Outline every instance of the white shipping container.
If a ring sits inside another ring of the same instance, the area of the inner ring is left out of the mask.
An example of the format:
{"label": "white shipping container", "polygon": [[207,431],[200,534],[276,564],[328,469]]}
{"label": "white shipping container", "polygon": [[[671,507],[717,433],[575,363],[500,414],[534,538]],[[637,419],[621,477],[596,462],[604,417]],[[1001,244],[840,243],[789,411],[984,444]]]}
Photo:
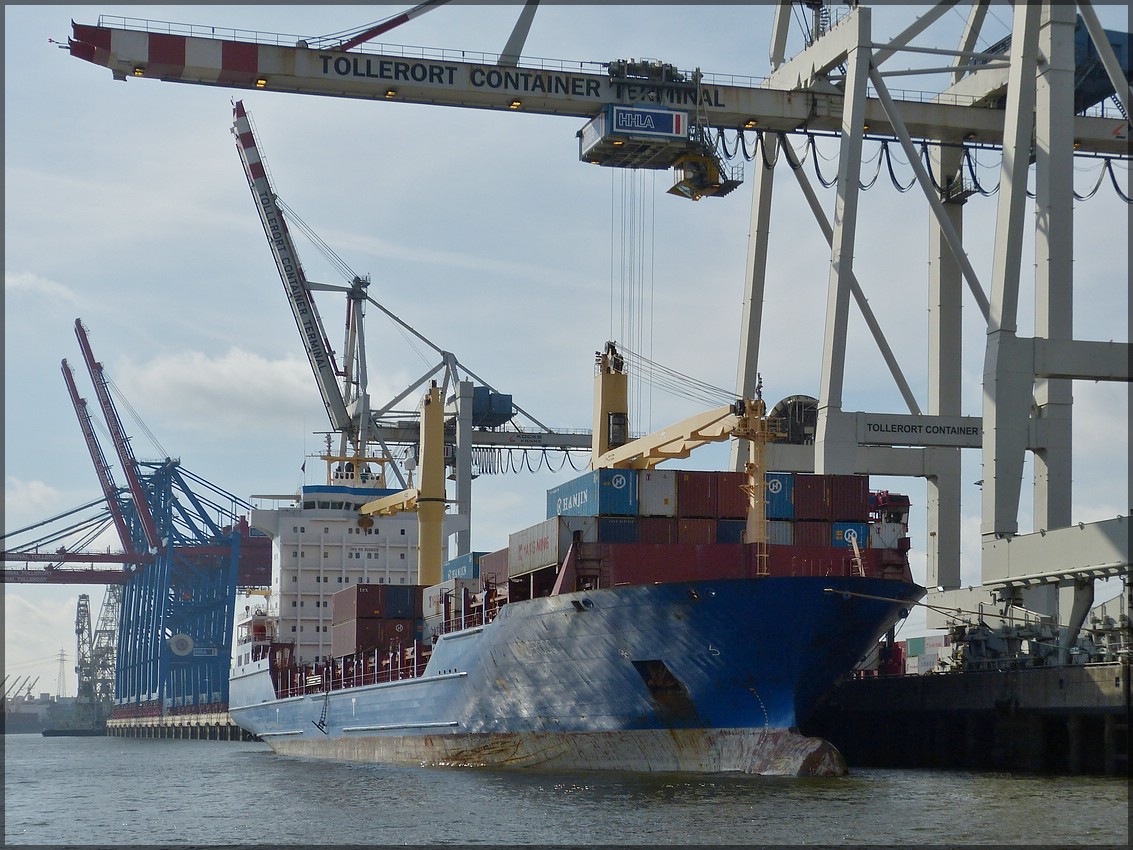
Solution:
{"label": "white shipping container", "polygon": [[920,674],[920,660],[921,656],[913,656],[905,655],[905,673],[909,675]]}
{"label": "white shipping container", "polygon": [[768,543],[778,545],[794,545],[794,523],[790,521],[780,520],[768,520],[767,527]]}
{"label": "white shipping container", "polygon": [[598,518],[591,516],[575,516],[559,515],[523,530],[509,535],[508,567],[510,578],[548,566],[562,563],[568,551],[576,531],[581,533],[582,542],[598,543]]}
{"label": "white shipping container", "polygon": [[870,523],[870,533],[869,548],[898,549],[898,541],[907,536],[906,526],[901,523],[879,523]]}
{"label": "white shipping container", "polygon": [[915,656],[918,666],[917,672],[922,675],[930,672],[935,669],[939,656],[937,652],[928,653],[927,651],[925,655]]}
{"label": "white shipping container", "polygon": [[925,638],[925,655],[939,655],[941,649],[950,646],[950,635],[927,635]]}
{"label": "white shipping container", "polygon": [[652,469],[639,471],[638,488],[638,512],[640,516],[654,516],[673,517],[677,515],[677,482],[675,470],[665,470]]}
{"label": "white shipping container", "polygon": [[463,596],[462,590],[467,589],[469,594],[476,593],[480,591],[480,579],[451,579],[436,585],[426,588],[423,592],[423,615],[426,620],[434,615],[438,617],[444,615],[444,603],[445,595],[449,594],[453,600],[450,604],[450,615],[457,613]]}

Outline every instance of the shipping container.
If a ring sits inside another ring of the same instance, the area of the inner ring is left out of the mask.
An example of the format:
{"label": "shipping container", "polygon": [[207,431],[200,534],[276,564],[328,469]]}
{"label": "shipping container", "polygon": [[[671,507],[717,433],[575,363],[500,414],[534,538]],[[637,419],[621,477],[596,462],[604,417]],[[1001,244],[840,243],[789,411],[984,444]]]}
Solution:
{"label": "shipping container", "polygon": [[943,649],[951,645],[950,635],[944,634],[942,635],[929,635],[925,637],[925,651],[930,654],[934,652],[938,652]]}
{"label": "shipping container", "polygon": [[509,549],[506,547],[496,551],[482,555],[479,560],[480,579],[482,583],[491,583],[498,587],[506,585],[508,578],[508,565]]}
{"label": "shipping container", "polygon": [[443,565],[441,577],[443,581],[455,578],[476,578],[480,577],[479,565],[480,559],[487,553],[481,552],[470,552],[452,559]]}
{"label": "shipping container", "polygon": [[610,543],[638,543],[638,519],[634,517],[604,517],[597,517],[598,525],[598,541]]}
{"label": "shipping container", "polygon": [[793,493],[794,519],[807,521],[816,520],[832,520],[829,496],[828,476],[796,473],[793,477]]}
{"label": "shipping container", "polygon": [[643,517],[675,517],[677,508],[676,471],[670,470],[647,469],[638,471],[638,514]]}
{"label": "shipping container", "polygon": [[792,473],[778,472],[770,472],[765,475],[766,483],[766,494],[767,502],[766,515],[768,520],[791,520],[795,518],[793,495],[793,489],[794,477]]}
{"label": "shipping container", "polygon": [[750,502],[749,493],[742,488],[749,484],[750,478],[745,472],[716,472],[717,506],[716,518],[725,519],[746,519]]}
{"label": "shipping container", "polygon": [[450,617],[462,610],[463,599],[480,591],[480,581],[476,579],[451,579],[424,589],[423,596],[423,613],[425,618],[441,615],[446,615]]}
{"label": "shipping container", "polygon": [[373,619],[367,618],[332,624],[332,656],[337,657],[375,650],[383,652],[391,648],[411,646],[420,635],[418,621],[410,619]]}
{"label": "shipping container", "polygon": [[676,471],[677,489],[677,515],[681,518],[716,518],[718,511],[718,488],[717,473],[709,471]]}
{"label": "shipping container", "polygon": [[514,577],[548,566],[562,563],[576,534],[582,542],[597,542],[599,518],[590,516],[556,516],[535,525],[509,535],[508,559],[508,577]]}
{"label": "shipping container", "polygon": [[716,542],[716,520],[709,518],[694,518],[682,517],[678,519],[677,540],[678,544],[691,544],[695,545],[712,544]]}
{"label": "shipping container", "polygon": [[636,544],[601,544],[602,559],[609,565],[613,585],[645,585],[657,583],[682,582],[721,578],[744,578],[750,574],[749,548],[742,545],[713,544],[709,545],[679,544],[662,545]]}
{"label": "shipping container", "polygon": [[638,542],[652,544],[671,544],[677,542],[677,526],[678,520],[672,517],[658,516],[644,516],[637,519],[638,533]]}
{"label": "shipping container", "polygon": [[716,525],[716,543],[743,543],[747,524],[746,519],[729,519],[726,518],[717,520]]}
{"label": "shipping container", "polygon": [[832,538],[832,526],[831,522],[809,520],[805,521],[795,520],[794,525],[794,544],[801,546],[830,546]]}
{"label": "shipping container", "polygon": [[906,643],[908,656],[920,656],[925,654],[925,638],[924,636],[907,639]]}
{"label": "shipping container", "polygon": [[907,537],[907,530],[905,525],[901,523],[890,523],[880,522],[870,524],[870,548],[893,549],[898,548],[900,539]]}
{"label": "shipping container", "polygon": [[333,594],[331,600],[331,623],[341,623],[358,619],[412,619],[421,616],[421,587],[416,585],[356,584]]}
{"label": "shipping container", "polygon": [[934,652],[931,654],[917,657],[917,672],[922,675],[932,672],[936,667],[939,657],[938,653]]}
{"label": "shipping container", "polygon": [[793,545],[795,542],[794,529],[794,522],[783,520],[769,520],[767,523],[767,531],[768,543],[780,545]]}
{"label": "shipping container", "polygon": [[869,548],[870,531],[868,522],[835,522],[830,525],[832,530],[831,545],[838,547],[852,547],[851,540],[855,541],[860,549]]}
{"label": "shipping container", "polygon": [[869,477],[865,475],[837,475],[827,475],[830,506],[830,519],[836,521],[859,522],[868,522],[870,515],[870,502]]}
{"label": "shipping container", "polygon": [[603,515],[636,516],[638,512],[638,473],[633,470],[611,469],[599,469],[582,475],[571,481],[557,486],[547,491],[547,517],[564,516],[594,516]]}

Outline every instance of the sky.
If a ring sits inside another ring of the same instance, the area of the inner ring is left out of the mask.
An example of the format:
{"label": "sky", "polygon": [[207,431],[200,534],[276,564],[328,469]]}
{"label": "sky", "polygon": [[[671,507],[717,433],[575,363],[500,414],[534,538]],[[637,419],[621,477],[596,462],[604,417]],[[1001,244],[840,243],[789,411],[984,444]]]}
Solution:
{"label": "sky", "polygon": [[[729,196],[691,203],[668,195],[669,174],[599,168],[578,162],[578,119],[127,80],[62,51],[73,21],[90,24],[107,15],[311,36],[351,29],[410,6],[5,6],[4,525],[10,532],[98,498],[99,487],[60,373],[61,358],[73,363],[82,396],[95,401],[72,329],[77,317],[87,326],[93,351],[140,421],[123,417],[138,458],[179,457],[184,467],[242,498],[321,483],[315,455],[328,425],[229,133],[233,98],[241,98],[252,115],[278,194],[355,272],[371,275],[370,295],[542,422],[556,429],[590,428],[594,353],[610,338],[714,387],[735,386],[751,198],[751,178]],[[767,75],[771,5],[541,5],[523,55],[585,61],[655,57],[684,69],[758,77]],[[760,364],[768,402],[798,394],[818,396],[829,252],[793,179],[784,172],[777,182]],[[901,194],[884,177],[861,198],[856,273],[922,405],[926,406],[928,207],[916,190]],[[1075,209],[1076,333],[1079,338],[1128,341],[1128,209],[1107,185]],[[1079,382],[1076,386],[1074,520],[1103,520],[1128,511],[1128,394],[1124,386]],[[5,673],[41,678],[35,692],[54,691],[64,650],[67,694],[74,695],[75,605],[85,592],[97,617],[102,587],[4,587]],[[507,534],[545,518],[545,490],[575,474],[564,472],[479,477],[473,486],[472,549],[489,552],[507,545]],[[384,38],[389,43],[498,53],[510,34],[520,5],[451,4],[417,18]],[[372,399],[385,402],[411,384],[438,359],[371,309],[367,323]],[[852,311],[844,409],[903,412],[904,405],[859,315]],[[996,199],[976,196],[965,207],[966,250],[982,280],[990,278]],[[963,576],[968,585],[979,581],[979,452],[965,452]],[[654,430],[702,409],[695,403],[635,384],[633,430]],[[966,301],[964,415],[980,415],[983,333],[972,301]],[[922,480],[882,480],[874,486],[911,494],[914,577],[924,580],[925,485]],[[965,3],[916,41],[931,46],[956,44]],[[875,8],[875,34],[895,36],[921,8]],[[343,282],[313,245],[298,245],[309,279]],[[319,307],[332,339],[341,352],[342,302],[320,296]],[[710,446],[681,464],[687,468],[724,468],[726,449]],[[1010,9],[994,4],[984,47],[1009,31]],[[1124,7],[1101,7],[1103,25],[1127,31]],[[1082,192],[1093,186],[1097,162],[1085,161],[1075,183]],[[1033,300],[1023,292],[1019,332],[1027,334]],[[984,175],[994,184],[997,157],[986,154]],[[1028,528],[1030,504],[1025,483],[1021,527]],[[902,76],[901,88],[917,89],[922,78]],[[626,288],[640,293],[630,308],[622,305]],[[819,191],[832,218],[833,193]],[[802,46],[796,26],[789,54]],[[826,176],[837,162],[819,159]]]}

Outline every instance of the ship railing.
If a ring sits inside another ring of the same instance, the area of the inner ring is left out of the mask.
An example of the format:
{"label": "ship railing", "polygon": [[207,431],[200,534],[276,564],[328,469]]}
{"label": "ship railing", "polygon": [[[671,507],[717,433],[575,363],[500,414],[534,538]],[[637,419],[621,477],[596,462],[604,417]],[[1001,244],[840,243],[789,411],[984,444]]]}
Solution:
{"label": "ship railing", "polygon": [[409,647],[402,647],[397,651],[380,652],[376,650],[343,657],[317,667],[293,667],[281,671],[277,688],[277,695],[280,699],[308,695],[316,695],[331,691],[416,678],[423,675],[431,650],[420,643]]}

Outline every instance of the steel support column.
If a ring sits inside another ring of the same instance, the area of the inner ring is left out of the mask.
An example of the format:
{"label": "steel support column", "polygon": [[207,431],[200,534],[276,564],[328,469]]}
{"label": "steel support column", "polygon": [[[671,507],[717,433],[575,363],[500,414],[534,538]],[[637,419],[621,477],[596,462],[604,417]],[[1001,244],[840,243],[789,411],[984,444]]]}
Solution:
{"label": "steel support column", "polygon": [[[938,217],[929,219],[929,251],[928,409],[929,415],[962,416],[962,319],[963,273]],[[940,449],[935,452],[934,474],[927,478],[927,586],[950,589],[961,587],[960,555],[961,449]],[[935,146],[932,155],[932,164],[938,185],[960,187],[963,150],[955,146]],[[963,194],[942,207],[954,233],[961,239],[963,231]]]}
{"label": "steel support column", "polygon": [[870,45],[871,41],[870,10],[859,6],[853,18],[841,24],[854,26],[857,32],[845,34],[854,40],[848,48],[840,144],[840,153],[825,327],[815,452],[815,471],[821,474],[852,473],[856,470],[857,437],[854,417],[845,416],[842,410],[848,316],[860,189],[860,171],[867,88],[871,57]]}
{"label": "steel support column", "polygon": [[993,264],[988,332],[984,366],[983,510],[981,531],[985,540],[1018,534],[1018,513],[1034,375],[1029,349],[1017,337],[1018,300],[1035,100],[1035,71],[1037,60],[1037,39],[1042,8],[1039,4],[1021,3],[1015,7]]}
{"label": "steel support column", "polygon": [[[1039,52],[1047,60],[1037,66],[1036,87],[1035,136],[1035,338],[1073,341],[1073,279],[1074,197],[1073,126],[1068,117],[1074,114],[1075,56],[1075,11],[1073,5],[1045,3],[1038,35]],[[1037,378],[1035,385],[1036,418],[1043,421],[1044,444],[1034,450],[1034,529],[1066,528],[1072,521],[1072,381],[1067,379]],[[1051,586],[1026,593],[1026,604],[1033,610],[1058,615],[1063,594]],[[1093,598],[1093,582],[1071,584],[1070,598],[1077,594]]]}

